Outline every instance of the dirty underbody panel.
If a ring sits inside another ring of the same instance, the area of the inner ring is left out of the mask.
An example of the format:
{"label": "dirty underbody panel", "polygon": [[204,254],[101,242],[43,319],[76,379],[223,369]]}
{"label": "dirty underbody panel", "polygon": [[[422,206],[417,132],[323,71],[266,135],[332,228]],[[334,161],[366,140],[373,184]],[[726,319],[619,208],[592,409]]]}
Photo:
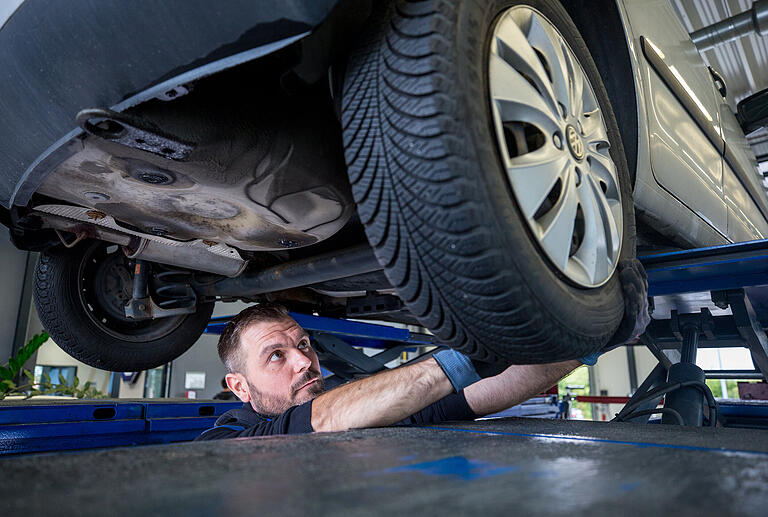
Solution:
{"label": "dirty underbody panel", "polygon": [[181,161],[93,135],[86,136],[81,143],[82,148],[47,177],[38,192],[55,199],[99,210],[127,227],[151,234],[181,240],[202,239],[253,251],[304,247],[328,238],[344,225],[353,211],[352,198],[344,169],[337,123],[327,100],[309,96],[245,102],[223,100],[217,95],[202,91],[168,103],[153,101],[131,114],[181,141],[191,142],[192,151]]}

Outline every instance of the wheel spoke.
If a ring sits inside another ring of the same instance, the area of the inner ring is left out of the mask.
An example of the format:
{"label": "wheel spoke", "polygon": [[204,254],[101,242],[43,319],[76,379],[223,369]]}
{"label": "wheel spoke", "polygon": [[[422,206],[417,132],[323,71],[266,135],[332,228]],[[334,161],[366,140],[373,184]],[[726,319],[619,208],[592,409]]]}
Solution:
{"label": "wheel spoke", "polygon": [[559,111],[550,79],[542,63],[520,28],[512,17],[506,15],[499,22],[496,34],[496,52],[506,62],[533,81],[540,94],[548,105],[552,113],[559,114]]}
{"label": "wheel spoke", "polygon": [[567,112],[571,112],[570,91],[570,82],[564,54],[563,43],[560,37],[547,23],[543,23],[539,16],[534,14],[531,18],[528,40],[532,46],[538,50],[545,58],[549,66],[552,76],[553,88],[557,101],[565,108]]}
{"label": "wheel spoke", "polygon": [[601,262],[607,258],[607,250],[606,237],[600,221],[598,204],[590,185],[586,184],[579,191],[579,197],[582,203],[582,209],[584,216],[584,233],[582,243],[572,258],[581,265],[588,277],[589,281],[593,282],[601,266]]}
{"label": "wheel spoke", "polygon": [[608,275],[612,269],[615,260],[618,253],[619,239],[618,227],[615,219],[616,215],[605,198],[600,188],[590,175],[586,175],[586,182],[579,191],[585,226],[582,244],[573,256],[573,260],[579,263],[588,276],[589,280],[593,282]]}
{"label": "wheel spoke", "polygon": [[524,215],[527,219],[532,219],[552,189],[558,178],[564,181],[566,169],[569,163],[568,157],[560,150],[555,148],[553,144],[549,144],[537,150],[512,159],[507,169],[507,174],[519,204]]}
{"label": "wheel spoke", "polygon": [[557,266],[564,270],[568,261],[579,203],[576,191],[574,172],[569,168],[564,175],[563,189],[560,198],[553,208],[539,220],[542,235],[540,241],[545,251]]}
{"label": "wheel spoke", "polygon": [[617,199],[609,199],[591,174],[586,175],[588,184],[597,203],[598,210],[596,212],[599,217],[598,222],[604,233],[604,240],[606,244],[606,251],[608,262],[611,266],[618,257],[620,242],[620,226],[623,216],[621,210],[621,202]]}
{"label": "wheel spoke", "polygon": [[559,126],[558,122],[538,91],[518,72],[513,68],[497,54],[493,53],[490,56],[490,85],[492,98],[496,102],[501,120],[505,122],[510,121],[526,122],[537,126],[548,136],[558,130]]}
{"label": "wheel spoke", "polygon": [[606,195],[618,201],[619,198],[618,185],[616,177],[616,168],[610,156],[606,156],[598,152],[593,152],[589,151],[587,162],[590,168],[589,170],[591,175],[605,183],[606,187]]}
{"label": "wheel spoke", "polygon": [[568,48],[563,48],[563,54],[566,61],[566,67],[569,78],[568,87],[569,85],[570,116],[575,117],[581,115],[583,109],[584,81],[584,74],[575,57]]}
{"label": "wheel spoke", "polygon": [[599,147],[603,148],[607,151],[610,146],[610,142],[605,127],[600,110],[597,109],[584,113],[580,118],[584,132],[584,139],[586,147],[592,149]]}

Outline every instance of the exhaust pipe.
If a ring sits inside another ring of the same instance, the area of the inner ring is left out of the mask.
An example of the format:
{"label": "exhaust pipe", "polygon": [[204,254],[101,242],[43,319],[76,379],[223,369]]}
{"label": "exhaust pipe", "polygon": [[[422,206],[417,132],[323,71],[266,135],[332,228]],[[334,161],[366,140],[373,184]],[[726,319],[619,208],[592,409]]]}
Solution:
{"label": "exhaust pipe", "polygon": [[237,277],[223,279],[211,284],[194,286],[197,293],[206,296],[236,297],[260,294],[287,289],[379,271],[383,269],[369,245],[360,245],[333,253],[329,253],[285,263],[252,273],[247,272]]}

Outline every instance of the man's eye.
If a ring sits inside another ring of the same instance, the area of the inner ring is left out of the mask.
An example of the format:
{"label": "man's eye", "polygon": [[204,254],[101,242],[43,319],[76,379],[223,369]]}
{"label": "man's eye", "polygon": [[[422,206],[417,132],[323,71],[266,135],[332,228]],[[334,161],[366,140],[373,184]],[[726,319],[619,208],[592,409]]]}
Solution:
{"label": "man's eye", "polygon": [[282,355],[281,352],[275,352],[270,356],[269,361],[273,362],[278,360],[280,359]]}
{"label": "man's eye", "polygon": [[309,343],[305,342],[303,342],[299,344],[297,348],[301,350],[309,348]]}

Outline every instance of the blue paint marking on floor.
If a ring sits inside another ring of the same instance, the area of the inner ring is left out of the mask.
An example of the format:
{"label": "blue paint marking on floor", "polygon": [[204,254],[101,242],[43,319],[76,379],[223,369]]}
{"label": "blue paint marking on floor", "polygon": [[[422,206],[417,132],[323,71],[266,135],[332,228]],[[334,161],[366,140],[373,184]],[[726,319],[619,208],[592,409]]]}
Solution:
{"label": "blue paint marking on floor", "polygon": [[520,433],[500,431],[492,431],[468,429],[443,427],[412,426],[427,429],[470,433],[476,434],[538,438],[542,438],[565,441],[579,441],[597,443],[605,443],[619,445],[628,445],[645,448],[665,448],[698,451],[742,454],[768,456],[768,452],[732,449],[716,448],[644,442],[625,441],[572,436],[554,435],[531,433]]}
{"label": "blue paint marking on floor", "polygon": [[529,473],[528,476],[532,478],[549,478],[556,477],[556,473],[551,471],[535,471]]}
{"label": "blue paint marking on floor", "polygon": [[619,486],[619,490],[623,492],[630,492],[635,490],[640,487],[640,483],[636,482],[632,482],[628,483],[624,483]]}
{"label": "blue paint marking on floor", "polygon": [[510,465],[501,465],[483,461],[471,460],[461,456],[454,456],[438,460],[397,467],[369,473],[375,475],[390,474],[408,472],[414,472],[431,476],[451,477],[465,481],[470,481],[487,478],[517,471],[521,467]]}

